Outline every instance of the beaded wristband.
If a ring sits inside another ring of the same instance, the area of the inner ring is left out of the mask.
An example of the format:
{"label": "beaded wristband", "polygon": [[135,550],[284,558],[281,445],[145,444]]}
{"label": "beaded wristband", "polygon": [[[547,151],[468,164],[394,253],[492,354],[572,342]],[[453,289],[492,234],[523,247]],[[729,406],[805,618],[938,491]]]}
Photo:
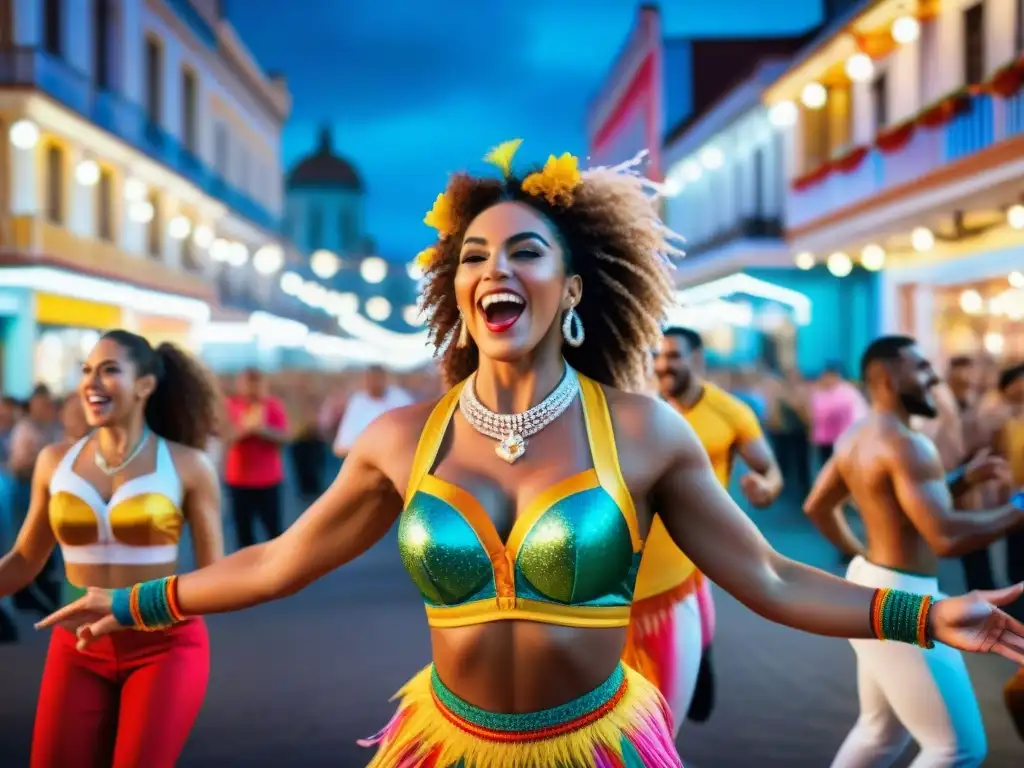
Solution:
{"label": "beaded wristband", "polygon": [[177,575],[165,578],[149,581],[126,588],[114,589],[112,597],[112,613],[120,625],[143,631],[157,631],[167,628],[185,619],[177,605],[176,590]]}
{"label": "beaded wristband", "polygon": [[932,602],[931,596],[924,596],[898,590],[884,588],[875,590],[871,603],[871,620],[873,633],[877,639],[914,644],[924,648],[931,648],[934,644],[928,634],[928,618]]}

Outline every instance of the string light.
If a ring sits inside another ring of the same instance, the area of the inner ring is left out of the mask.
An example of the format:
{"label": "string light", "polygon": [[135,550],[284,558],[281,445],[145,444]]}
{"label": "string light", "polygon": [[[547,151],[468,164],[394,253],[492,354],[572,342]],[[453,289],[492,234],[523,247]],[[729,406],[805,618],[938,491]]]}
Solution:
{"label": "string light", "polygon": [[813,254],[809,252],[801,252],[796,255],[794,260],[797,267],[802,270],[811,270],[815,265],[815,259]]}
{"label": "string light", "polygon": [[870,271],[876,271],[880,270],[884,267],[886,256],[884,249],[880,246],[876,244],[868,244],[862,250],[860,256],[860,263],[863,268]]}
{"label": "string light", "polygon": [[835,252],[828,257],[826,265],[830,273],[836,277],[844,277],[850,274],[853,268],[853,263],[849,256],[843,252]]}

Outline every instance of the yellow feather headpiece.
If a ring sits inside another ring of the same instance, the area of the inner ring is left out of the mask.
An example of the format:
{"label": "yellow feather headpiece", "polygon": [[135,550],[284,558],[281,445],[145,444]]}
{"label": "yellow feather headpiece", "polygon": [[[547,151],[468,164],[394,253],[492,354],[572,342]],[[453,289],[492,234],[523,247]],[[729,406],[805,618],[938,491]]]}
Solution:
{"label": "yellow feather headpiece", "polygon": [[[522,182],[522,190],[530,195],[545,198],[550,205],[568,207],[572,205],[575,192],[582,182],[578,158],[570,153],[564,153],[558,157],[550,154],[542,170],[529,174]],[[432,207],[422,221],[437,230],[439,239],[443,241],[455,231],[455,221],[451,203],[444,192],[437,195]],[[499,144],[485,155],[484,161],[499,168],[507,179],[510,175],[513,160],[523,140],[518,138]],[[440,249],[434,245],[417,254],[416,264],[425,271],[429,270],[440,253]]]}

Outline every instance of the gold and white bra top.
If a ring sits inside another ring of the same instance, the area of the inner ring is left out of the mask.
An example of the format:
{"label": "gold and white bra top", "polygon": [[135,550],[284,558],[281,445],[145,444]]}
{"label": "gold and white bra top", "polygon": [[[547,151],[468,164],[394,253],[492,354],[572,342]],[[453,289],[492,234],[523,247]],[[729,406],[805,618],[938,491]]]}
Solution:
{"label": "gold and white bra top", "polygon": [[155,471],[129,480],[117,488],[107,503],[94,487],[74,471],[74,463],[90,436],[83,437],[65,455],[54,471],[50,484],[49,521],[67,564],[144,565],[171,563],[177,561],[179,541],[185,523],[181,508],[183,488],[166,441],[153,435],[157,442]]}

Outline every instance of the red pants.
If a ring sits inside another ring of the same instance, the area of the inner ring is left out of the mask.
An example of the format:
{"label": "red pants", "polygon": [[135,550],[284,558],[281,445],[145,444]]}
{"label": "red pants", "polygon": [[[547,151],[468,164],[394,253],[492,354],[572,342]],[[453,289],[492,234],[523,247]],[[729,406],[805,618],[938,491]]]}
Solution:
{"label": "red pants", "polygon": [[84,651],[76,651],[74,634],[62,628],[53,629],[37,707],[30,768],[174,768],[203,702],[209,675],[209,640],[204,622],[193,618],[166,631],[151,633],[126,630],[101,639]]}

